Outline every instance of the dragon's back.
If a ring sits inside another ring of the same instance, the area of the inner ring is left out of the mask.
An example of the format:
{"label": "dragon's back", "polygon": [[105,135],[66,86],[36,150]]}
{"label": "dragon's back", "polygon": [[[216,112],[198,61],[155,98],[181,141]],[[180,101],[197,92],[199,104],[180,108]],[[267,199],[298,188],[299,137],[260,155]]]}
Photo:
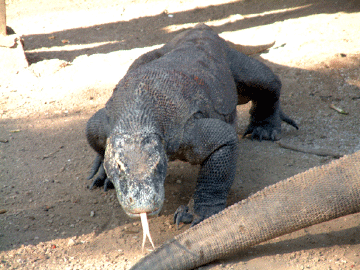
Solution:
{"label": "dragon's back", "polygon": [[211,31],[201,31],[198,33],[192,32],[179,42],[168,52],[159,58],[129,71],[116,87],[112,97],[109,101],[107,107],[116,108],[116,110],[110,109],[110,114],[118,113],[117,119],[123,119],[135,110],[144,111],[145,107],[150,105],[155,109],[156,121],[160,124],[165,135],[171,136],[184,126],[188,120],[194,116],[204,118],[215,118],[232,122],[237,103],[237,96],[235,84],[228,64],[226,60],[227,46],[225,42]]}

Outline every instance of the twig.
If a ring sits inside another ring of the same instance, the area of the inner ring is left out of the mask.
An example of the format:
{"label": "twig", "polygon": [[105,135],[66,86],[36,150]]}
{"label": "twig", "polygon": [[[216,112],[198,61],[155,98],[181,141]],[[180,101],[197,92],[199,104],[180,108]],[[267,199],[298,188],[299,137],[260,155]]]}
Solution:
{"label": "twig", "polygon": [[348,115],[349,113],[344,111],[342,108],[337,107],[333,104],[330,104],[329,107],[334,110],[341,114]]}
{"label": "twig", "polygon": [[329,156],[335,158],[340,158],[345,155],[339,153],[335,153],[330,150],[322,149],[317,150],[315,149],[306,149],[285,144],[281,142],[277,142],[278,145],[283,148],[299,152],[316,155],[321,156]]}
{"label": "twig", "polygon": [[53,152],[43,156],[42,159],[43,160],[52,156],[58,152],[61,150],[59,149],[61,149],[65,146],[60,146],[57,150]]}

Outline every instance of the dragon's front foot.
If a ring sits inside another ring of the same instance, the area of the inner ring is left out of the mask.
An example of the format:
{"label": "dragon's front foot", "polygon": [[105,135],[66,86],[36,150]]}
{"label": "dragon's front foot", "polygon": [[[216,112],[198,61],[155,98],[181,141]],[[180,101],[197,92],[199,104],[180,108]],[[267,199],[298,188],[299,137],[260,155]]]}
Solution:
{"label": "dragon's front foot", "polygon": [[290,118],[279,108],[270,116],[264,118],[257,116],[262,114],[253,113],[251,117],[250,122],[243,136],[244,137],[251,134],[251,140],[256,139],[260,141],[267,140],[276,141],[280,139],[281,129],[281,122],[283,121],[297,129],[299,128],[295,121]]}
{"label": "dragon's front foot", "polygon": [[189,207],[187,206],[182,205],[178,207],[174,214],[174,224],[175,222],[177,229],[179,226],[180,222],[182,222],[186,224],[188,224],[192,222],[194,218],[194,215],[189,211]]}
{"label": "dragon's front foot", "polygon": [[252,140],[256,139],[260,141],[265,140],[267,140],[276,141],[280,139],[280,135],[281,131],[280,128],[277,128],[271,125],[267,124],[264,125],[255,123],[250,123],[248,127],[243,136],[244,137],[250,134],[251,134],[251,138]]}
{"label": "dragon's front foot", "polygon": [[98,177],[94,179],[92,183],[89,187],[90,190],[94,188],[95,187],[100,187],[104,186],[104,191],[107,191],[109,189],[114,189],[114,186],[110,180],[105,176],[106,177],[102,176],[99,175]]}
{"label": "dragon's front foot", "polygon": [[198,209],[194,211],[193,203],[194,202],[190,201],[189,206],[180,205],[174,214],[174,222],[178,228],[180,222],[187,224],[191,223],[191,227],[196,225],[201,222],[205,219],[221,211],[225,208],[223,204],[217,206],[215,205],[208,206],[200,205],[194,208]]}
{"label": "dragon's front foot", "polygon": [[89,177],[86,179],[90,180],[91,179],[98,173],[97,177],[93,180],[92,184],[89,187],[90,190],[94,188],[95,187],[100,187],[104,186],[104,191],[106,191],[109,189],[113,189],[114,187],[112,183],[107,176],[103,166],[103,162],[102,157],[98,155],[95,159],[94,163],[91,170]]}

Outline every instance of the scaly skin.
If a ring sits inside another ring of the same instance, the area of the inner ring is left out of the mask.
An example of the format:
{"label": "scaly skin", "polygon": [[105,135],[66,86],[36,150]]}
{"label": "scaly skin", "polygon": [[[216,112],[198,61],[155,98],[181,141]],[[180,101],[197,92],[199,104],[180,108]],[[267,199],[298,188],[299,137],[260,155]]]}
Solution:
{"label": "scaly skin", "polygon": [[276,140],[281,132],[281,122],[285,121],[297,128],[296,123],[287,117],[280,108],[281,83],[278,77],[264,64],[233,49],[210,28],[201,24],[192,29],[182,32],[164,46],[141,56],[132,64],[124,78],[119,82],[105,107],[97,112],[88,122],[86,132],[88,142],[98,154],[94,164],[90,178],[100,171],[92,186],[105,185],[105,190],[112,183],[115,187],[118,199],[122,207],[130,217],[139,217],[140,212],[152,215],[159,213],[164,202],[164,184],[168,160],[178,159],[201,166],[193,199],[194,205],[193,210],[182,206],[176,211],[175,222],[189,222],[193,225],[225,208],[227,196],[235,176],[238,144],[238,139],[235,129],[236,104],[252,101],[251,118],[246,134],[251,134],[254,139]]}
{"label": "scaly skin", "polygon": [[360,211],[360,150],[352,155],[346,156],[327,165],[317,167],[268,187],[260,191],[247,199],[242,201],[207,219],[166,243],[142,259],[130,269],[132,270],[151,269],[192,269],[233,253],[245,250],[252,246],[268,240],[306,227]]}

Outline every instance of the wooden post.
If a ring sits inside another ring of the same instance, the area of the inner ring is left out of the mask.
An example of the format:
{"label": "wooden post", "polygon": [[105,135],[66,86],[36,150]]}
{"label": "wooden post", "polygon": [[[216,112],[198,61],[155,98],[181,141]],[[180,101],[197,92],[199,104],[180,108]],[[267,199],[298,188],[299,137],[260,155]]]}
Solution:
{"label": "wooden post", "polygon": [[5,36],[7,35],[6,28],[6,9],[5,0],[0,0],[0,35],[4,35]]}

